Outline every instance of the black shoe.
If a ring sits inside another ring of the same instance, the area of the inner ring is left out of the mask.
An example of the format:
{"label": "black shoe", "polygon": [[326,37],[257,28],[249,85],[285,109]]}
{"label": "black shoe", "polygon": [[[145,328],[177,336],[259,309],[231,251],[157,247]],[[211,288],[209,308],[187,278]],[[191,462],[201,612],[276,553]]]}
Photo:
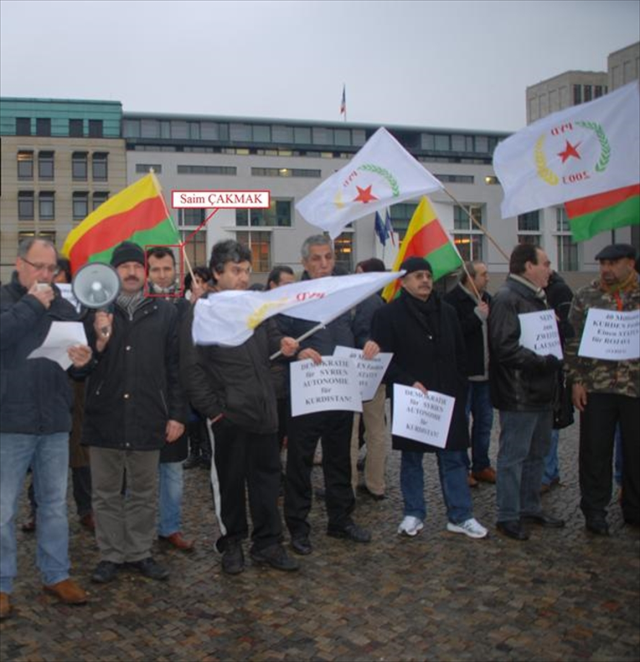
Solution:
{"label": "black shoe", "polygon": [[284,571],[295,571],[299,570],[299,565],[295,560],[289,557],[284,547],[279,543],[260,550],[252,549],[250,552],[251,559],[258,565],[268,565],[276,569]]}
{"label": "black shoe", "polygon": [[122,565],[109,561],[104,560],[99,562],[92,575],[91,580],[96,583],[104,584],[112,582],[115,578]]}
{"label": "black shoe", "polygon": [[605,519],[598,518],[596,519],[587,519],[585,524],[587,531],[600,536],[605,536],[605,537],[610,535],[609,526]]}
{"label": "black shoe", "polygon": [[361,527],[354,523],[351,523],[339,529],[333,529],[329,528],[327,531],[327,535],[332,537],[349,540],[354,542],[363,543],[369,543],[371,540],[371,534],[368,530]]}
{"label": "black shoe", "polygon": [[513,521],[507,521],[497,522],[496,529],[501,533],[515,540],[524,541],[529,539],[529,534],[524,530],[519,521],[515,520]]}
{"label": "black shoe", "polygon": [[308,536],[304,535],[299,535],[301,536],[292,537],[291,542],[291,546],[294,552],[300,555],[307,555],[311,554],[313,550],[312,545]]}
{"label": "black shoe", "polygon": [[377,494],[372,492],[364,485],[358,485],[357,490],[358,493],[368,497],[376,501],[380,501],[386,499],[386,494]]}
{"label": "black shoe", "polygon": [[223,552],[221,562],[223,571],[228,574],[234,575],[242,573],[244,570],[244,556],[241,544],[238,542],[228,542]]}
{"label": "black shoe", "polygon": [[151,557],[146,558],[135,562],[129,562],[128,566],[136,570],[145,577],[156,580],[167,580],[169,576],[169,571],[161,566]]}
{"label": "black shoe", "polygon": [[535,524],[547,528],[563,528],[565,525],[565,520],[557,518],[543,512],[540,513],[531,515],[523,515],[521,518],[521,522]]}

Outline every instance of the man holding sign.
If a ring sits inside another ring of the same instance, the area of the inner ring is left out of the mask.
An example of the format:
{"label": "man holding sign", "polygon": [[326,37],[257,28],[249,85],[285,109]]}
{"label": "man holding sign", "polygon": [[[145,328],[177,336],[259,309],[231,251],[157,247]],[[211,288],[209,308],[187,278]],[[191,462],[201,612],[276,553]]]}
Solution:
{"label": "man holding sign", "polygon": [[[423,453],[437,452],[440,481],[448,517],[447,531],[461,533],[473,538],[484,538],[488,531],[473,518],[471,492],[467,481],[466,450],[470,444],[465,410],[467,387],[464,340],[455,310],[433,293],[433,271],[429,262],[422,257],[409,257],[399,267],[407,272],[401,280],[401,295],[377,311],[373,318],[372,338],[384,352],[392,352],[393,356],[385,377],[386,383],[410,386],[425,393],[433,391],[456,398],[444,448],[428,443],[426,434],[422,440],[394,433],[392,438],[393,448],[402,451],[400,480],[404,504],[404,517],[398,528],[398,534],[413,537],[424,527],[425,511]],[[394,411],[394,422],[402,413]]]}
{"label": "man holding sign", "polygon": [[570,321],[576,332],[575,337],[567,343],[566,351],[574,405],[581,412],[579,468],[581,496],[580,506],[585,516],[587,530],[597,535],[609,535],[609,529],[606,519],[606,509],[611,497],[613,444],[616,425],[620,423],[623,455],[622,511],[625,522],[638,526],[640,522],[640,421],[638,414],[640,403],[640,369],[638,323],[638,312],[640,308],[640,287],[634,266],[635,250],[631,245],[615,244],[606,247],[595,256],[600,263],[600,278],[577,292],[570,313]]}

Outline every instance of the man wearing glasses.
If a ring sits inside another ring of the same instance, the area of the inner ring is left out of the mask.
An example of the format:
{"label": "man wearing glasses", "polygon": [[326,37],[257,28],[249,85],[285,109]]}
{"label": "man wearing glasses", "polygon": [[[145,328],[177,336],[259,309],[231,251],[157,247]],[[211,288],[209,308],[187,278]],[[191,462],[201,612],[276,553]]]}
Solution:
{"label": "man wearing glasses", "polygon": [[[77,314],[73,306],[62,298],[52,281],[58,270],[56,248],[48,241],[31,237],[20,244],[11,283],[0,288],[0,619],[8,616],[11,610],[10,597],[17,572],[16,515],[20,494],[28,468],[32,466],[37,504],[37,565],[41,572],[45,591],[67,604],[82,604],[86,602],[86,593],[69,578],[67,502],[68,439],[72,424],[71,411],[73,396],[67,373],[58,363],[44,358],[28,359],[29,354],[44,342],[53,321],[77,321]],[[72,364],[68,371],[71,376],[82,376],[89,365],[92,357],[91,348],[78,344],[67,351]]]}

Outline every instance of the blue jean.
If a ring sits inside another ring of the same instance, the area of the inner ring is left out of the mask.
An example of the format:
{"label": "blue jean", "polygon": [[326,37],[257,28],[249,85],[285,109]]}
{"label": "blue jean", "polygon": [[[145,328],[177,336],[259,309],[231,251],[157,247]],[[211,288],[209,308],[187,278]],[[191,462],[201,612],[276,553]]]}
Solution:
{"label": "blue jean", "polygon": [[[436,452],[441,487],[449,521],[456,524],[463,522],[472,517],[472,501],[467,479],[467,469],[465,464],[466,452],[441,450]],[[424,471],[423,464],[424,452],[402,451],[400,479],[401,487],[404,503],[404,516],[414,516],[421,520],[426,518],[426,502],[424,492]]]}
{"label": "blue jean", "polygon": [[550,448],[544,459],[544,472],[542,482],[545,485],[550,485],[551,483],[560,479],[558,453],[559,430],[553,429],[551,433],[551,443]]}
{"label": "blue jean", "polygon": [[473,419],[471,434],[471,441],[472,463],[470,462],[466,453],[465,454],[467,471],[471,468],[472,472],[479,472],[490,467],[489,450],[493,418],[493,407],[491,403],[489,382],[474,382],[470,381],[466,406],[466,413],[467,419],[472,415]]}
{"label": "blue jean", "polygon": [[28,468],[32,466],[36,500],[38,504],[36,526],[37,545],[36,560],[44,585],[54,584],[69,578],[67,502],[66,504],[69,448],[67,432],[39,436],[10,433],[0,433],[0,592],[11,593],[17,572],[16,518],[20,495]]}
{"label": "blue jean", "polygon": [[159,520],[158,533],[162,536],[169,536],[174,533],[181,531],[181,508],[183,492],[183,467],[182,462],[159,463]]}
{"label": "blue jean", "polygon": [[552,411],[534,412],[522,412],[500,411],[500,419],[501,429],[497,462],[496,494],[498,510],[498,522],[519,520],[522,515],[538,514],[541,510],[540,491],[544,469],[544,458],[548,451],[551,443]]}

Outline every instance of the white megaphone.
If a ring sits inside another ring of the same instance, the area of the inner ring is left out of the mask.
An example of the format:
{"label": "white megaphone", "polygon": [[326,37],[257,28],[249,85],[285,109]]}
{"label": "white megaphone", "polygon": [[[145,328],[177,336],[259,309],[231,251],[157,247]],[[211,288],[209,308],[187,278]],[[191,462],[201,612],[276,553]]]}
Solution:
{"label": "white megaphone", "polygon": [[[109,307],[116,299],[120,290],[120,279],[116,270],[108,264],[96,262],[87,264],[78,270],[72,282],[72,291],[79,303],[86,308],[109,311]],[[110,334],[110,327],[102,327],[101,334],[107,338]]]}

